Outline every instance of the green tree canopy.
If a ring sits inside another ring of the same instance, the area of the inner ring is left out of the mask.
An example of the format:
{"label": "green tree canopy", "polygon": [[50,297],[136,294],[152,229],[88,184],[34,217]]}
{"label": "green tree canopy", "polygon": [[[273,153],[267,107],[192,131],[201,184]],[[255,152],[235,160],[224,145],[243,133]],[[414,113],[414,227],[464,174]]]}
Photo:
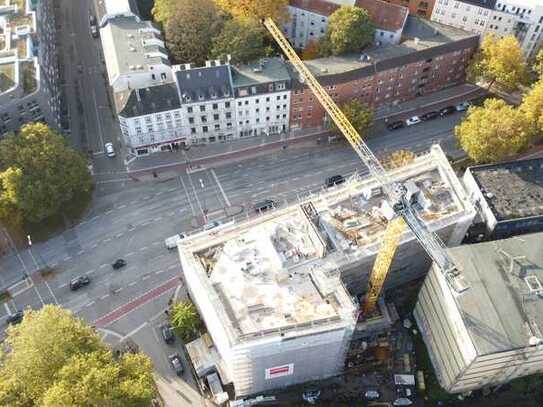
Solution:
{"label": "green tree canopy", "polygon": [[[357,99],[353,99],[340,107],[342,111],[353,126],[357,130],[361,137],[364,137],[367,131],[371,126],[373,122],[373,114],[371,110]],[[331,132],[339,133],[339,130],[333,121],[330,118],[329,124],[329,128]]]}
{"label": "green tree canopy", "polygon": [[478,163],[482,163],[498,161],[518,152],[528,144],[531,135],[530,128],[527,124],[521,111],[509,106],[503,100],[493,99],[487,99],[482,107],[471,107],[462,123],[455,128],[455,134],[461,146],[472,160]]}
{"label": "green tree canopy", "polygon": [[491,33],[483,39],[480,49],[474,57],[468,70],[468,73],[471,80],[483,79],[489,82],[489,89],[496,81],[507,90],[513,90],[517,88],[519,84],[525,83],[528,80],[527,67],[522,50],[516,38],[512,35],[500,38]]}
{"label": "green tree canopy", "polygon": [[541,137],[543,133],[543,79],[541,79],[535,83],[531,89],[524,97],[519,109],[524,115],[527,125],[532,126],[532,133],[537,134]]}
{"label": "green tree canopy", "polygon": [[179,63],[194,63],[201,66],[207,59],[210,54],[212,45],[212,39],[219,34],[223,26],[224,18],[219,12],[212,0],[176,0],[174,11],[169,11],[166,13],[162,11],[154,11],[155,19],[159,13],[164,22],[164,32],[167,45],[175,61]]}
{"label": "green tree canopy", "polygon": [[226,22],[220,34],[212,40],[211,58],[217,58],[226,59],[227,55],[231,55],[232,63],[247,63],[255,60],[265,55],[264,43],[265,29],[260,23],[253,19],[243,18],[234,18]]}
{"label": "green tree canopy", "polygon": [[533,61],[532,67],[533,71],[537,74],[540,79],[543,79],[543,49],[540,49],[535,57]]}
{"label": "green tree canopy", "polygon": [[74,318],[70,312],[57,306],[47,305],[39,311],[27,311],[21,324],[8,329],[0,359],[0,406],[85,407],[100,407],[104,406],[121,407],[140,407],[149,406],[155,394],[152,372],[152,366],[149,358],[141,354],[125,354],[116,360],[94,331],[80,319]]}
{"label": "green tree canopy", "polygon": [[19,216],[23,219],[33,222],[37,222],[59,211],[64,203],[73,199],[76,194],[90,191],[91,185],[91,178],[84,159],[79,153],[67,146],[62,136],[50,129],[42,123],[24,125],[17,134],[11,134],[0,141],[0,216],[4,217]]}
{"label": "green tree canopy", "polygon": [[367,11],[358,7],[352,6],[342,6],[329,17],[328,27],[325,36],[320,40],[319,47],[320,51],[323,56],[330,55],[338,55],[346,53],[357,52],[362,50],[372,43],[375,29],[373,24],[370,20]]}
{"label": "green tree canopy", "polygon": [[270,17],[276,22],[283,22],[287,20],[288,16],[287,10],[288,0],[215,0],[216,4],[227,13],[235,17],[250,18],[257,20]]}
{"label": "green tree canopy", "polygon": [[186,301],[174,303],[171,307],[170,312],[170,322],[172,326],[185,342],[186,341],[193,339],[202,325],[199,315],[194,305],[191,302]]}
{"label": "green tree canopy", "polygon": [[152,9],[152,15],[155,22],[165,25],[174,13],[176,8],[177,0],[154,0],[154,5]]}

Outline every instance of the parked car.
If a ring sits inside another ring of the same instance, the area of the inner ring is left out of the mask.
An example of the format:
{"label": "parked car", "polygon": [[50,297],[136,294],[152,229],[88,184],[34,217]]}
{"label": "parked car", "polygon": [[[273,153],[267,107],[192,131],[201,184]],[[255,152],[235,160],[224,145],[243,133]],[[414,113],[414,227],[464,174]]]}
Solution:
{"label": "parked car", "polygon": [[111,158],[116,156],[116,154],[114,150],[113,144],[110,142],[104,144],[105,147],[106,155]]}
{"label": "parked car", "polygon": [[319,399],[321,392],[319,389],[309,389],[305,391],[304,391],[302,395],[302,399],[310,404],[315,404],[318,399]]}
{"label": "parked car", "polygon": [[400,398],[407,398],[411,397],[413,393],[411,389],[408,387],[398,387],[396,388],[397,396]]}
{"label": "parked car", "polygon": [[278,205],[277,204],[274,200],[268,199],[267,200],[261,201],[254,205],[254,209],[257,213],[266,211],[270,209],[274,208]]}
{"label": "parked car", "polygon": [[9,316],[7,319],[7,323],[13,325],[15,325],[21,323],[23,319],[24,315],[24,311],[20,310],[18,310],[13,314],[9,315]]}
{"label": "parked car", "polygon": [[392,131],[393,130],[399,129],[404,127],[405,125],[406,124],[402,121],[397,121],[387,124],[387,128]]}
{"label": "parked car", "polygon": [[418,116],[414,116],[406,120],[406,125],[409,126],[415,125],[421,123],[421,119]]}
{"label": "parked car", "polygon": [[455,106],[447,106],[439,110],[439,113],[442,118],[443,117],[449,115],[450,115],[456,112],[456,110]]}
{"label": "parked car", "polygon": [[203,226],[203,230],[206,231],[217,227],[221,225],[221,223],[222,222],[214,220],[216,221],[211,221],[206,224]]}
{"label": "parked car", "polygon": [[331,187],[345,182],[345,178],[341,175],[335,175],[326,179],[325,183],[326,187]]}
{"label": "parked car", "polygon": [[172,354],[168,356],[168,358],[172,367],[172,368],[178,376],[182,376],[183,372],[184,372],[184,368],[180,357],[179,354]]}
{"label": "parked car", "polygon": [[82,287],[87,285],[90,283],[90,279],[87,275],[83,275],[73,279],[70,281],[69,286],[72,291],[75,291]]}
{"label": "parked car", "polygon": [[112,264],[112,268],[115,270],[117,270],[125,266],[126,266],[127,262],[123,259],[118,259]]}
{"label": "parked car", "polygon": [[364,393],[364,397],[369,400],[376,400],[380,398],[381,396],[379,391],[375,390],[368,390]]}
{"label": "parked car", "polygon": [[393,406],[409,406],[413,404],[413,403],[410,399],[402,397],[397,399],[393,402]]}
{"label": "parked car", "polygon": [[172,325],[166,324],[161,327],[161,333],[164,340],[166,344],[171,344],[175,341],[175,337]]}
{"label": "parked car", "polygon": [[420,118],[422,121],[426,121],[434,119],[440,116],[439,112],[437,111],[430,111],[420,116]]}
{"label": "parked car", "polygon": [[177,247],[177,243],[185,238],[186,238],[186,234],[182,233],[180,233],[165,239],[164,243],[167,249],[173,249]]}
{"label": "parked car", "polygon": [[96,18],[94,15],[90,14],[89,17],[89,21],[90,31],[93,38],[97,38],[98,36],[98,30]]}
{"label": "parked car", "polygon": [[457,104],[456,107],[455,107],[457,111],[466,111],[469,107],[470,106],[468,102],[464,102]]}

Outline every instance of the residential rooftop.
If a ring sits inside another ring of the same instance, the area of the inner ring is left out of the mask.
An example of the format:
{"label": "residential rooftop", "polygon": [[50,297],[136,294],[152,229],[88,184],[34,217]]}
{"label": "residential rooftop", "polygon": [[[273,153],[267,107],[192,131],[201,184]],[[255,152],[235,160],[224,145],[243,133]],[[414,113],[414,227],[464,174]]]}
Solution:
{"label": "residential rooftop", "polygon": [[97,21],[99,22],[100,26],[104,26],[107,20],[113,18],[117,16],[131,16],[136,17],[139,21],[139,12],[136,0],[103,0],[96,3],[97,5]]}
{"label": "residential rooftop", "polygon": [[469,169],[491,210],[498,221],[523,218],[543,216],[543,158],[535,158],[537,159],[522,160],[503,163],[470,167]]}
{"label": "residential rooftop", "polygon": [[356,70],[363,70],[368,68],[380,70],[384,70],[410,62],[409,57],[420,59],[419,53],[423,52],[426,59],[443,54],[447,48],[456,49],[455,42],[465,40],[469,42],[477,41],[478,35],[442,24],[412,16],[408,16],[403,32],[401,43],[396,45],[389,44],[380,46],[371,46],[364,50],[361,54],[320,58],[312,60],[304,61],[317,77],[322,77],[326,82],[326,77],[340,74],[351,73],[356,76]]}
{"label": "residential rooftop", "polygon": [[160,30],[148,21],[141,21],[134,17],[127,17],[121,16],[110,20],[108,24],[101,28],[100,32],[109,79],[112,84],[118,76],[125,74],[143,72],[151,72],[154,64],[164,64],[169,65],[167,51],[161,36]]}
{"label": "residential rooftop", "polygon": [[335,11],[340,8],[340,4],[337,4],[327,0],[290,0],[289,3],[290,6],[306,10],[319,15],[328,16],[332,14]]}
{"label": "residential rooftop", "polygon": [[379,0],[356,0],[355,5],[367,11],[370,19],[374,23],[377,28],[388,31],[397,31],[403,28],[407,18],[409,11],[407,7],[394,4]]}
{"label": "residential rooftop", "polygon": [[232,65],[232,77],[234,87],[240,87],[260,84],[264,84],[279,81],[290,81],[290,75],[285,63],[281,58],[276,57],[274,58],[264,58],[257,62],[245,65]]}
{"label": "residential rooftop", "polygon": [[179,93],[181,99],[181,103],[190,102],[215,100],[232,97],[233,94],[231,73],[229,64],[224,64],[219,61],[207,61],[205,67],[194,67],[190,64],[178,65],[174,66],[173,70]]}
{"label": "residential rooftop", "polygon": [[177,109],[181,106],[177,90],[175,83],[167,83],[140,89],[133,89],[121,92],[114,92],[117,113],[121,116],[126,118],[131,117],[135,117]]}
{"label": "residential rooftop", "polygon": [[[198,275],[202,286],[224,312],[224,320],[230,322],[232,336],[240,338],[271,335],[290,330],[301,331],[309,326],[325,326],[346,319],[354,306],[340,279],[340,268],[378,252],[391,211],[379,186],[374,179],[354,177],[342,186],[335,187],[306,199],[301,204],[279,209],[239,224],[228,225],[187,238],[178,245],[184,272]],[[434,147],[429,155],[420,157],[404,168],[391,172],[392,179],[405,181],[411,192],[418,186],[417,199],[422,208],[422,215],[433,230],[451,224],[456,224],[465,213],[463,190],[439,147]],[[402,236],[402,242],[415,239],[409,231]]]}
{"label": "residential rooftop", "polygon": [[452,295],[460,316],[470,336],[478,354],[482,355],[526,347],[538,338],[543,341],[543,233],[538,233],[496,241],[462,246],[449,249],[450,254],[462,271],[462,275],[471,288],[460,295]]}

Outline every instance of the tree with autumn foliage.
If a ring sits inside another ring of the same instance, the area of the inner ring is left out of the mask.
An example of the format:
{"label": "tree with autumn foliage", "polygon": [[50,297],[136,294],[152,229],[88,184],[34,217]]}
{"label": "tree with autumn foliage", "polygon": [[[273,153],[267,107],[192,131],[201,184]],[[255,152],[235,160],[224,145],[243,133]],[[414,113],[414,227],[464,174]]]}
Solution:
{"label": "tree with autumn foliage", "polygon": [[495,82],[507,90],[514,90],[518,88],[518,85],[525,83],[528,77],[527,67],[523,52],[516,38],[511,35],[500,38],[492,34],[485,36],[482,42],[479,50],[473,58],[468,70],[468,76],[473,82],[481,79],[487,82],[489,90]]}
{"label": "tree with autumn foliage", "polygon": [[302,51],[301,58],[303,60],[310,60],[315,59],[318,57],[320,53],[319,48],[319,42],[314,40],[312,40],[307,43],[305,47]]}
{"label": "tree with autumn foliage", "polygon": [[[373,123],[373,112],[364,104],[356,99],[347,102],[340,107],[342,111],[350,122],[360,135],[363,138]],[[329,130],[335,133],[339,133],[339,130],[331,118],[329,124]]]}
{"label": "tree with autumn foliage", "polygon": [[402,167],[414,161],[416,155],[412,151],[406,150],[401,149],[393,152],[384,160],[385,166],[388,170],[392,169]]}
{"label": "tree with autumn foliage", "polygon": [[225,11],[227,13],[235,17],[249,18],[257,20],[263,19],[269,17],[273,19],[277,24],[288,20],[288,15],[287,8],[289,1],[287,0],[214,0],[218,7]]}

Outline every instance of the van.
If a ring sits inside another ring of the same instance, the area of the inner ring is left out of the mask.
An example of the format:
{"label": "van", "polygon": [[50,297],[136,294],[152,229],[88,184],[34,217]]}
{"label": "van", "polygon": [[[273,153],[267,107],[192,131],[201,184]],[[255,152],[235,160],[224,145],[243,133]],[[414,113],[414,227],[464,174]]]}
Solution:
{"label": "van", "polygon": [[177,234],[168,238],[166,238],[164,242],[165,246],[168,250],[177,248],[177,243],[186,237],[186,235],[182,233],[181,234]]}
{"label": "van", "polygon": [[326,187],[331,187],[345,182],[345,178],[341,175],[335,175],[328,178],[327,178],[325,183]]}
{"label": "van", "polygon": [[275,201],[274,201],[270,199],[266,199],[268,200],[261,201],[254,205],[254,211],[258,213],[266,211],[273,208],[277,206]]}

